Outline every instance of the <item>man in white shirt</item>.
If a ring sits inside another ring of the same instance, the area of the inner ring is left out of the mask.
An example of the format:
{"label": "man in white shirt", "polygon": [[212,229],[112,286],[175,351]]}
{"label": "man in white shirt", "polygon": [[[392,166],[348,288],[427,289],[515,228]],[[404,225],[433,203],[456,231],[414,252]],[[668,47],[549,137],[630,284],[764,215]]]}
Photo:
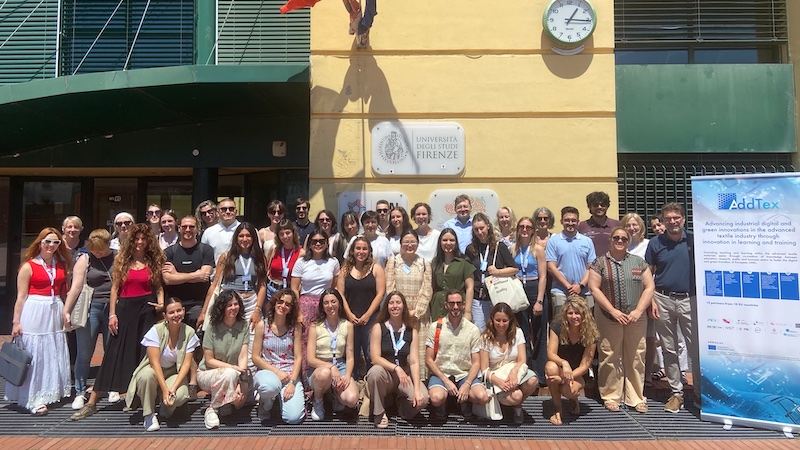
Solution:
{"label": "man in white shirt", "polygon": [[221,254],[227,252],[230,248],[234,231],[241,223],[235,218],[238,213],[234,200],[230,198],[226,198],[219,203],[218,207],[218,211],[220,219],[218,223],[210,227],[203,233],[201,243],[211,246],[214,250],[214,262],[218,261]]}

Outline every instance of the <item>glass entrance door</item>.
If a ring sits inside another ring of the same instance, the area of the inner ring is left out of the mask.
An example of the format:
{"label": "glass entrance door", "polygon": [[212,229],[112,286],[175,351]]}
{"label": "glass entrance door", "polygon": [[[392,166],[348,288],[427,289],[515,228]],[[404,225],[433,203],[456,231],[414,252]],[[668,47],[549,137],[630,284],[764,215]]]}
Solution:
{"label": "glass entrance door", "polygon": [[23,186],[22,223],[22,231],[21,248],[23,253],[44,227],[51,227],[60,230],[64,218],[71,215],[80,215],[81,183],[69,181],[25,181]]}

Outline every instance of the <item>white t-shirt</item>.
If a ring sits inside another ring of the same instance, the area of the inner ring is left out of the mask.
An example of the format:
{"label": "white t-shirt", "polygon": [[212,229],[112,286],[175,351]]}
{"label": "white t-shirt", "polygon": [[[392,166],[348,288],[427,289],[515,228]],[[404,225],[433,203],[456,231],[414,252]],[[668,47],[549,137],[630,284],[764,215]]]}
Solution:
{"label": "white t-shirt", "polygon": [[629,246],[628,248],[628,252],[634,255],[639,256],[644,259],[645,253],[649,243],[649,239],[643,239],[643,241],[638,244]]}
{"label": "white t-shirt", "polygon": [[430,263],[435,256],[437,250],[438,240],[440,235],[440,231],[432,228],[426,236],[419,236],[419,244],[416,253]]}
{"label": "white t-shirt", "polygon": [[393,254],[399,254],[401,250],[400,240],[400,236],[394,236],[390,238],[388,238],[390,245],[390,249]]}
{"label": "white t-shirt", "polygon": [[332,287],[331,284],[334,277],[339,275],[340,271],[340,266],[338,261],[334,256],[326,260],[318,259],[311,259],[307,261],[302,258],[299,258],[293,268],[291,277],[300,279],[300,295],[306,294],[319,295],[326,289]]}
{"label": "white t-shirt", "polygon": [[481,344],[481,350],[487,351],[489,356],[489,364],[490,370],[496,369],[505,358],[505,361],[516,361],[518,354],[518,346],[525,343],[524,335],[521,328],[517,327],[514,343],[511,346],[510,351],[507,355],[503,352],[495,345],[492,343],[488,343],[482,339]]}
{"label": "white t-shirt", "polygon": [[[167,344],[162,352],[160,359],[161,368],[167,368],[175,366],[177,363],[177,349],[171,349]],[[160,340],[157,332],[155,326],[154,326],[145,334],[140,344],[147,347],[160,347]],[[200,346],[200,341],[196,334],[191,336],[187,344],[186,353],[192,352]]]}
{"label": "white t-shirt", "polygon": [[[385,236],[378,235],[376,239],[370,242],[374,261],[379,263],[384,269],[389,258],[393,257],[395,253],[392,252],[390,241]],[[346,248],[345,257],[349,255],[352,244],[356,237],[354,236],[349,242]]]}
{"label": "white t-shirt", "polygon": [[226,252],[230,249],[234,231],[239,226],[240,222],[236,219],[230,226],[226,227],[221,223],[218,223],[205,230],[202,235],[201,242],[210,246],[214,249],[214,261],[217,262],[222,254]]}

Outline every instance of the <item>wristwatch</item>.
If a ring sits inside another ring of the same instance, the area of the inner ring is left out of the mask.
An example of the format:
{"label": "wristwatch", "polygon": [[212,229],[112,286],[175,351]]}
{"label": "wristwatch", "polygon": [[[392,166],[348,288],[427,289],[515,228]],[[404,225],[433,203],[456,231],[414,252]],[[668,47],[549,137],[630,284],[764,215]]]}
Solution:
{"label": "wristwatch", "polygon": [[579,283],[579,285],[581,289],[582,290],[583,290],[587,287],[585,285],[581,283],[580,285]]}

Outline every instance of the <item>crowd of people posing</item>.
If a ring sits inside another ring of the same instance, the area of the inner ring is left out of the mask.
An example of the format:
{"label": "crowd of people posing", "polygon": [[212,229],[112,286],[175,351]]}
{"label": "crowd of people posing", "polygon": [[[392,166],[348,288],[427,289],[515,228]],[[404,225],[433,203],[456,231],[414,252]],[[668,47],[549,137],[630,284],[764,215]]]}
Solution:
{"label": "crowd of people posing", "polygon": [[[431,229],[431,206],[420,202],[409,211],[380,200],[373,211],[344,213],[338,223],[332,211],[322,209],[311,222],[309,200],[297,198],[294,221],[287,217],[285,204],[274,200],[266,209],[270,224],[262,229],[238,220],[233,199],[201,202],[195,214],[182,217],[151,204],[145,223],[138,223],[124,211],[114,218],[115,235],[97,228],[83,241],[81,219],[70,215],[60,230],[45,227],[28,248],[19,272],[12,332],[34,356],[24,385],[7,387],[6,396],[35,415],[47,414],[48,406],[71,394],[74,380],[73,421],[94,415],[101,397],[117,402],[123,392],[127,410],[143,409],[145,430],[159,430],[159,415],[167,417],[202,390],[209,394],[204,416],[206,428],[219,427],[221,417],[247,405],[255,405],[261,420],[278,414],[284,423],[302,423],[309,408],[312,421],[359,407],[380,429],[389,426],[386,404],[396,403],[399,416],[410,419],[429,406],[433,417],[447,418],[447,397],[454,397],[465,416],[478,415],[523,423],[522,401],[546,384],[553,398],[552,424],[562,424],[562,396],[568,399],[569,413],[580,414],[578,399],[599,347],[599,389],[607,409],[617,411],[623,403],[643,413],[647,410],[644,396],[647,313],[655,289],[649,265],[631,251],[642,243],[645,223],[634,213],[606,232],[602,255],[588,259],[596,250],[559,242],[576,241],[577,210],[568,206],[561,211],[564,233],[553,235],[554,214],[545,207],[517,220],[510,208],[500,208],[494,221],[481,211],[473,215],[469,196],[455,198],[456,215],[439,230]],[[519,278],[531,307],[515,311],[505,302],[491,302],[486,285],[487,277]],[[74,329],[73,312],[85,286],[92,287],[87,321],[75,329],[76,348],[72,371],[64,330]],[[91,356],[101,333],[105,351],[93,388],[87,386]],[[562,265],[576,265],[561,254],[587,257],[576,281]]]}

